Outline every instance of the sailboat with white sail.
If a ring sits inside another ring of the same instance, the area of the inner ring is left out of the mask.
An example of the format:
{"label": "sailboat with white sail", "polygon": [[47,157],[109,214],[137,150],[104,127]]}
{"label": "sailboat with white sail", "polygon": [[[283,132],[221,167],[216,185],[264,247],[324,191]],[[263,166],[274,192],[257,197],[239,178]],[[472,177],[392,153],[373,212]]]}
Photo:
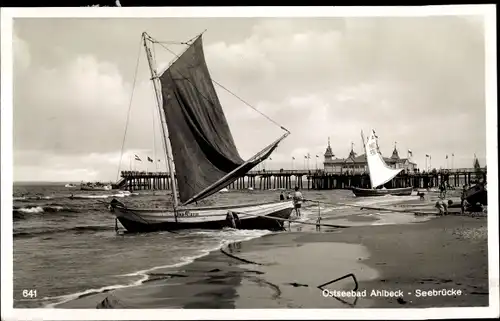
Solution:
{"label": "sailboat with white sail", "polygon": [[128,232],[142,232],[199,228],[206,229],[219,229],[230,226],[242,229],[258,229],[281,230],[283,226],[283,219],[289,219],[294,205],[291,201],[281,201],[219,206],[197,206],[196,203],[220,191],[239,178],[270,156],[280,142],[288,136],[290,132],[282,126],[278,125],[285,133],[246,161],[241,158],[236,147],[221,104],[215,90],[214,83],[228,90],[211,79],[205,59],[201,34],[194,39],[186,43],[187,49],[180,55],[175,54],[176,58],[164,72],[157,73],[151,47],[158,43],[169,52],[174,53],[164,45],[143,32],[142,40],[149,66],[161,125],[162,141],[170,174],[172,195],[172,206],[163,208],[133,208],[114,200],[108,205],[118,220]]}
{"label": "sailboat with white sail", "polygon": [[352,190],[357,197],[368,196],[376,196],[393,195],[402,196],[411,195],[414,187],[396,188],[387,189],[385,188],[378,188],[390,181],[402,171],[402,169],[397,169],[389,167],[385,162],[380,152],[378,145],[378,138],[376,135],[374,130],[372,130],[365,144],[363,132],[361,134],[368,164],[368,168],[371,185],[371,189],[353,187]]}

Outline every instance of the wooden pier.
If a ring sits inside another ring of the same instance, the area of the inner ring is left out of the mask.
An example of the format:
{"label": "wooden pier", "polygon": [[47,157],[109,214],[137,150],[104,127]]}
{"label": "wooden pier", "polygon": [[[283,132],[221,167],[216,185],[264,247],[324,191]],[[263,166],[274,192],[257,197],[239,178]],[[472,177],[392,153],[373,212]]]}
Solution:
{"label": "wooden pier", "polygon": [[[269,171],[250,171],[246,176],[238,179],[226,188],[237,190],[252,189],[259,190],[282,189],[292,190],[296,185],[302,189],[324,190],[339,189],[348,189],[352,187],[370,188],[370,180],[368,174],[332,173],[326,173],[320,170],[316,171],[298,170],[281,170]],[[387,188],[396,188],[412,186],[418,188],[438,187],[443,180],[450,186],[458,188],[466,184],[471,184],[478,179],[486,179],[486,169],[461,168],[459,169],[442,170],[426,172],[401,173],[391,181],[384,185]],[[122,171],[121,178],[113,187],[128,190],[163,190],[170,189],[171,183],[170,173],[166,172]]]}
{"label": "wooden pier", "polygon": [[165,190],[170,189],[171,185],[171,180],[170,173],[166,172],[156,172],[134,171],[121,171],[121,179],[112,187],[116,188],[123,189],[131,191],[136,190]]}

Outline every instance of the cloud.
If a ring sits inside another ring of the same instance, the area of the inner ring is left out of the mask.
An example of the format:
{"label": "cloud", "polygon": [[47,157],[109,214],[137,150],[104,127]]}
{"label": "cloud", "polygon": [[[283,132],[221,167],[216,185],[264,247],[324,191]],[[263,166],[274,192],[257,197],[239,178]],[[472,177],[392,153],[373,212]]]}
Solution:
{"label": "cloud", "polygon": [[[166,160],[164,155],[154,154],[152,150],[139,150],[125,150],[123,153],[119,152],[99,153],[77,154],[70,155],[53,152],[46,152],[34,150],[26,151],[18,150],[14,152],[14,175],[18,181],[50,181],[56,178],[65,181],[74,181],[98,179],[102,179],[108,181],[116,181],[119,170],[145,170],[152,171],[156,169],[166,171]],[[154,163],[148,162],[147,157],[154,159]],[[135,161],[135,155],[138,155],[141,161]],[[33,164],[33,159],[36,159],[36,164]]]}
{"label": "cloud", "polygon": [[97,180],[101,180],[102,176],[99,175],[99,171],[93,169],[85,168],[62,169],[58,168],[54,169],[50,168],[41,168],[36,165],[32,165],[28,166],[16,166],[14,172],[15,181],[34,182],[40,181],[45,182],[60,181],[61,177],[63,181],[72,182],[78,182],[82,180],[86,180],[90,181]]}
{"label": "cloud", "polygon": [[313,89],[317,91],[319,82],[336,72],[337,64],[331,63],[339,56],[341,33],[336,30],[328,30],[324,32],[308,31],[298,31],[295,25],[297,21],[291,20],[272,19],[274,20],[265,20],[253,27],[253,33],[240,42],[227,43],[222,40],[213,44],[207,45],[206,52],[208,64],[213,77],[220,82],[234,84],[231,88],[246,97],[254,101],[265,99],[274,101],[283,99],[284,93],[293,88],[296,95],[301,95]]}
{"label": "cloud", "polygon": [[[485,157],[484,36],[482,18],[444,16],[440,17],[398,18],[237,19],[177,19],[129,20],[71,19],[55,22],[50,19],[16,19],[14,39],[14,149],[20,154],[15,158],[16,174],[19,166],[29,172],[39,167],[64,164],[65,168],[87,168],[98,177],[112,177],[116,173],[131,97],[132,104],[124,149],[130,151],[155,151],[158,156],[162,151],[158,120],[154,123],[156,106],[144,54],[141,58],[135,85],[134,77],[138,40],[132,36],[146,30],[160,40],[187,40],[204,26],[210,27],[204,38],[206,60],[213,79],[232,92],[215,84],[240,154],[247,159],[282,134],[281,129],[232,94],[236,95],[291,132],[272,157],[277,166],[288,167],[293,154],[299,162],[302,153],[323,154],[329,136],[334,154],[341,158],[347,156],[353,141],[356,153],[362,153],[360,131],[377,130],[383,154],[391,155],[395,140],[402,157],[411,148],[416,161],[423,167],[426,153],[434,155],[444,165],[444,154],[455,153],[455,166],[469,166],[474,152],[480,157]],[[173,56],[161,48],[154,51],[159,69],[166,67]]]}
{"label": "cloud", "polygon": [[[124,134],[127,115],[131,101],[132,85],[124,81],[116,65],[110,62],[96,60],[94,56],[80,56],[56,69],[34,68],[28,73],[17,79],[14,88],[15,101],[14,110],[14,143],[17,148],[25,150],[53,150],[62,153],[80,153],[103,152],[120,149]],[[128,130],[128,143],[136,148],[152,147],[153,125],[153,113],[157,113],[150,84],[145,81],[139,83],[135,89]],[[147,142],[143,137],[150,137]],[[157,122],[155,129],[160,128]]]}

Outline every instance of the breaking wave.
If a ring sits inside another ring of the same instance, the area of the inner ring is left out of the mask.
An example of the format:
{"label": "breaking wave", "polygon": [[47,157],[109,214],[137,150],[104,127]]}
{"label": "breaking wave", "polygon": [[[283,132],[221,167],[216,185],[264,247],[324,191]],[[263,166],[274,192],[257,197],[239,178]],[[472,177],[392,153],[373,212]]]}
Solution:
{"label": "breaking wave", "polygon": [[38,214],[48,212],[79,212],[79,210],[72,208],[62,206],[58,205],[47,205],[43,206],[34,206],[18,207],[14,207],[13,210],[14,213],[31,214]]}
{"label": "breaking wave", "polygon": [[43,200],[50,200],[55,198],[52,196],[16,196],[18,197],[13,197],[13,201],[19,201],[21,202],[26,201]]}
{"label": "breaking wave", "polygon": [[140,194],[136,192],[132,192],[124,191],[115,194],[111,194],[93,195],[88,195],[82,194],[72,195],[68,198],[77,199],[106,199],[112,197],[117,198],[115,197],[121,198],[131,196],[137,196]]}
{"label": "breaking wave", "polygon": [[73,194],[45,196],[46,195],[25,196],[27,195],[21,196],[14,196],[12,201],[20,202],[39,201],[61,199],[104,199],[112,197],[117,197],[121,198],[131,196],[136,196],[141,195],[136,192],[124,191],[118,191],[117,193],[111,194],[100,194],[96,195],[92,194]]}

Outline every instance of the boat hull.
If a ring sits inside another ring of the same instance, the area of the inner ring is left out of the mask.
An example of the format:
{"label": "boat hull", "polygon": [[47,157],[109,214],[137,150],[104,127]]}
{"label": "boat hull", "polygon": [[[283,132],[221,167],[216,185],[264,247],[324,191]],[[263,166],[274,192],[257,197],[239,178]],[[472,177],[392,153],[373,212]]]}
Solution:
{"label": "boat hull", "polygon": [[355,194],[356,197],[364,197],[383,196],[387,195],[400,196],[407,196],[411,195],[413,191],[413,187],[400,188],[388,189],[370,189],[358,188],[354,187],[350,190]]}
{"label": "boat hull", "polygon": [[112,187],[111,186],[95,187],[90,187],[82,186],[79,188],[83,191],[111,191],[112,189]]}
{"label": "boat hull", "polygon": [[239,229],[256,229],[277,231],[283,229],[284,222],[267,217],[275,217],[285,220],[290,218],[293,208],[293,203],[289,201],[282,202],[266,203],[254,205],[246,205],[204,208],[190,208],[182,209],[177,211],[177,219],[172,209],[134,209],[121,206],[112,206],[111,210],[122,225],[128,232],[136,233],[162,231],[167,231],[187,229],[222,229],[226,227],[233,227],[227,217],[229,211],[237,214],[239,221],[235,227]]}
{"label": "boat hull", "polygon": [[465,193],[465,198],[468,203],[473,205],[477,203],[479,203],[482,205],[487,205],[487,191],[486,187],[482,184],[476,184],[468,189]]}

